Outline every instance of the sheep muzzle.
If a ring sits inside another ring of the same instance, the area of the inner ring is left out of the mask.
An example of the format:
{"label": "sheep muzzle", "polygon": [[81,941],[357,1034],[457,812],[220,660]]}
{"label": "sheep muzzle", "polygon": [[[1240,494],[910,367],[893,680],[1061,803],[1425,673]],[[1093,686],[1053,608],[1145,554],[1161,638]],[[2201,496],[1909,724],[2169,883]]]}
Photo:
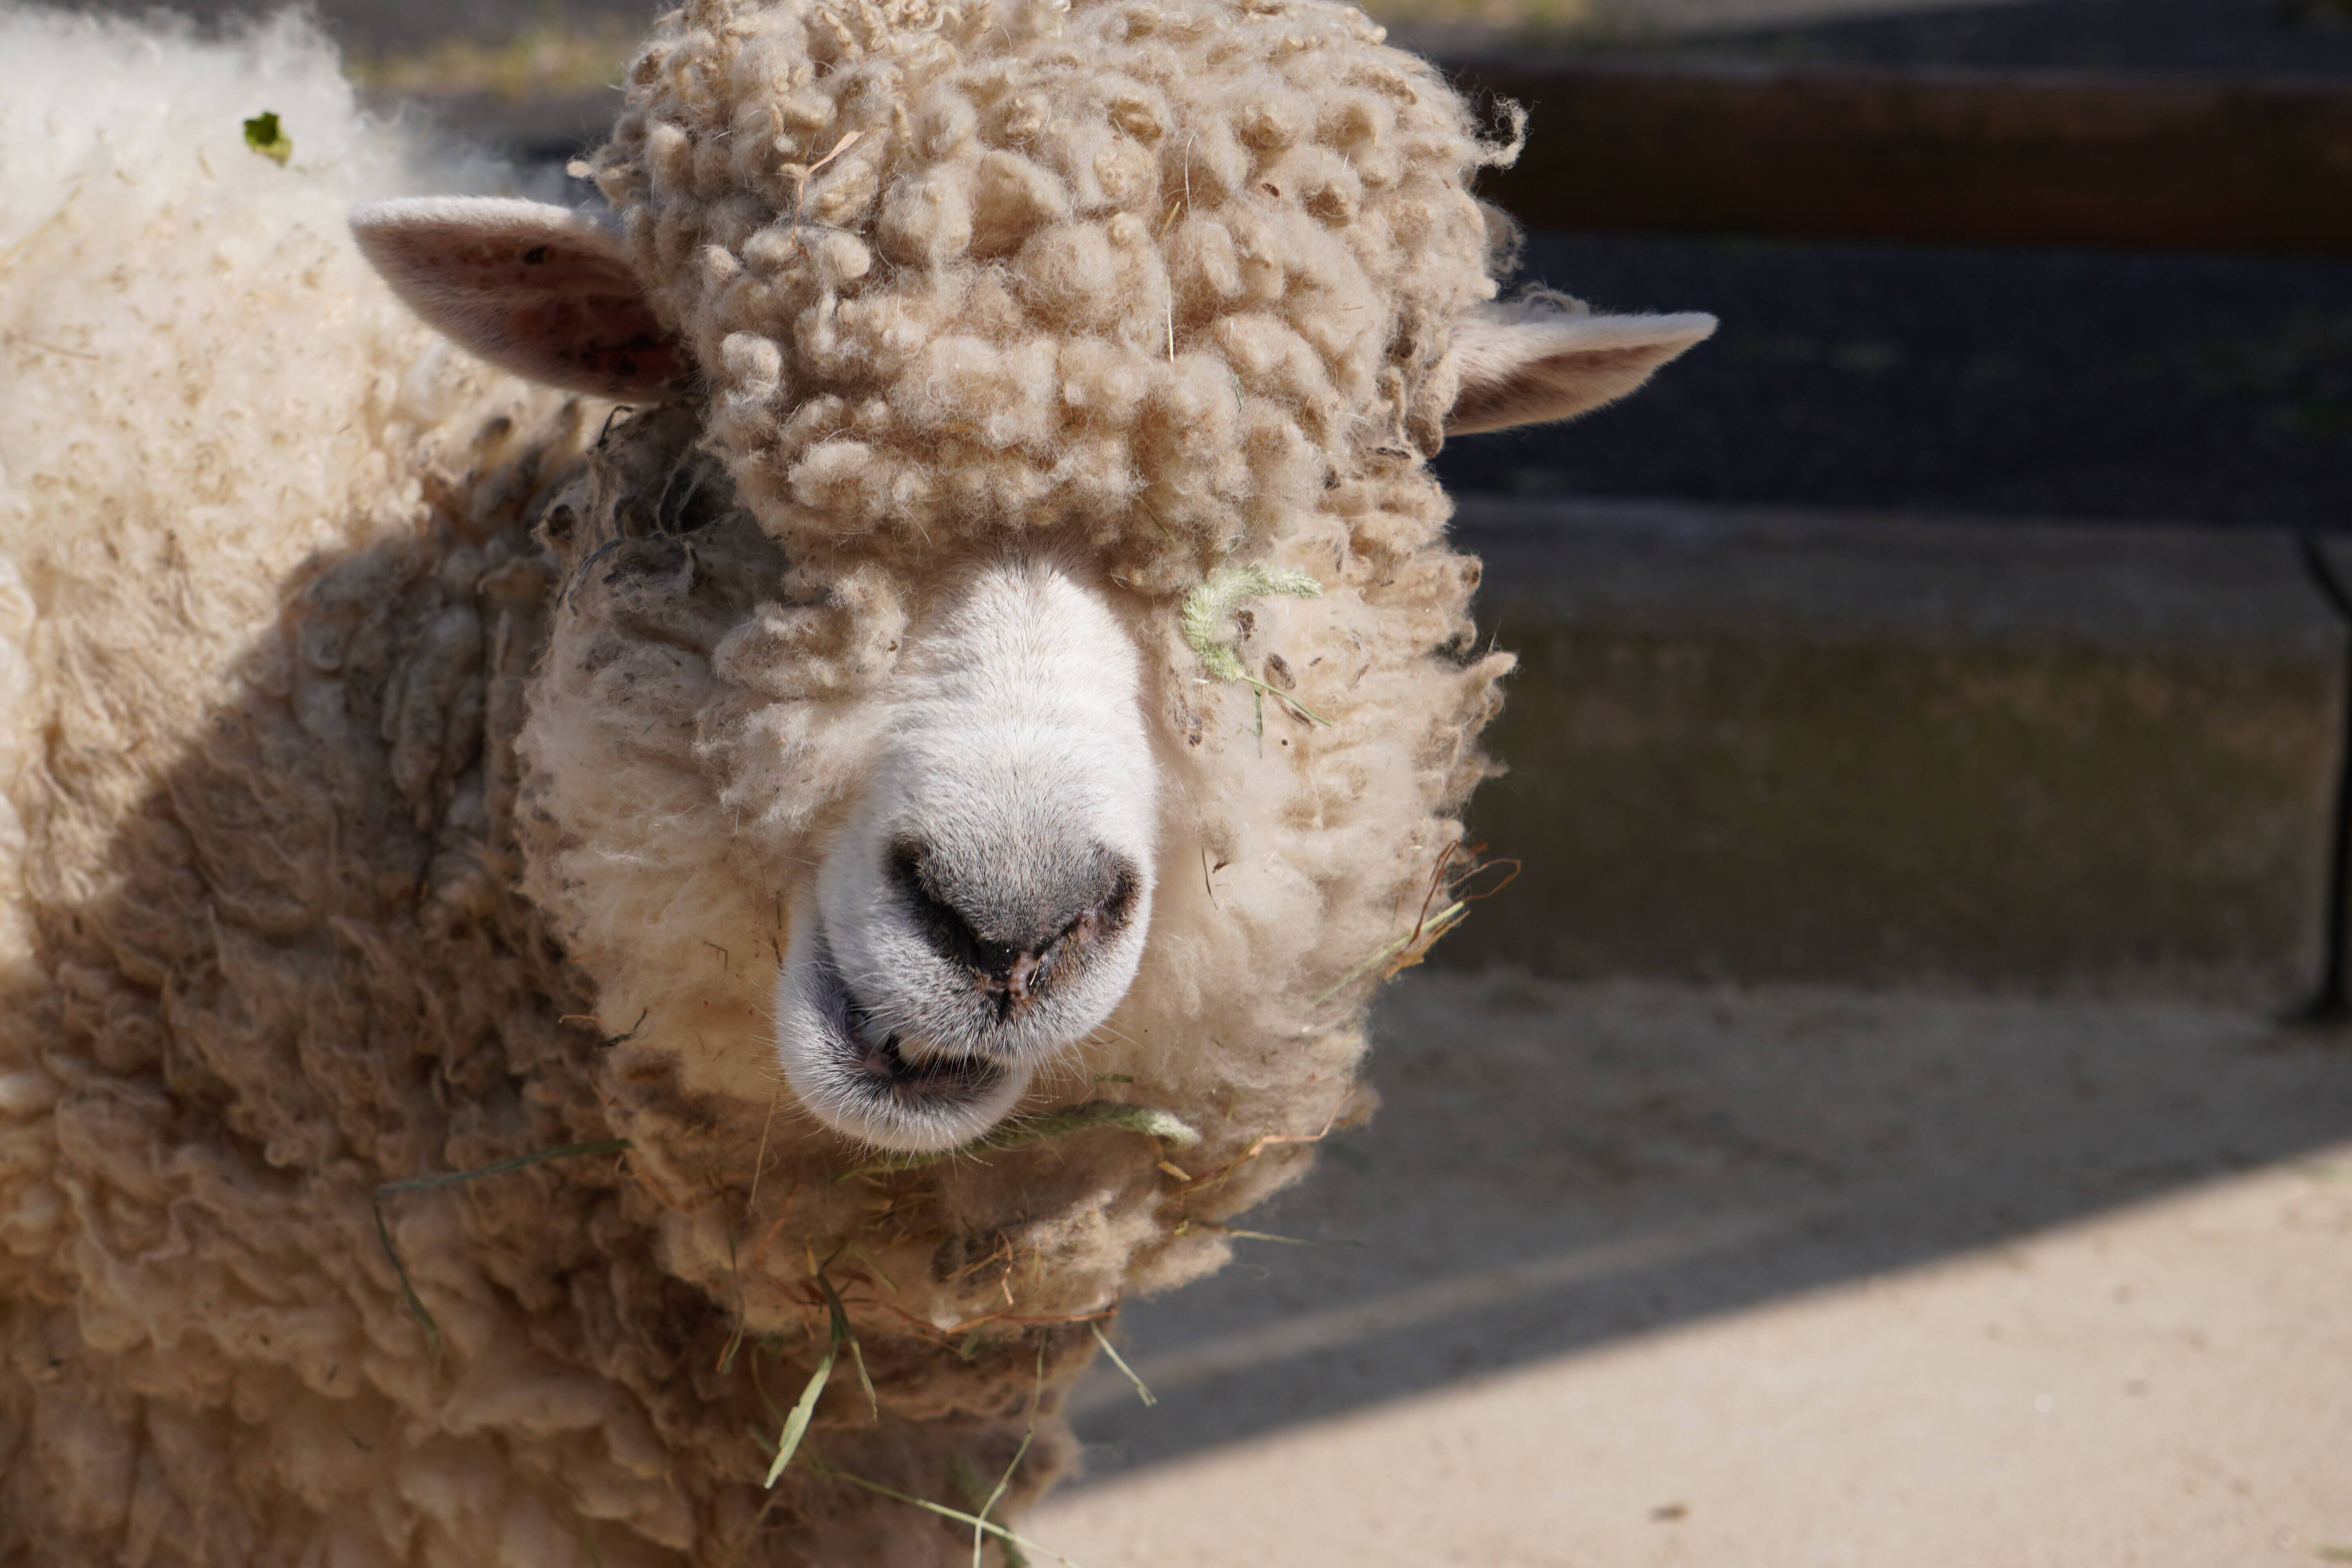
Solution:
{"label": "sheep muzzle", "polygon": [[1158,784],[1141,710],[1139,661],[1130,635],[1098,592],[1059,563],[1008,557],[972,573],[909,637],[869,784],[824,852],[813,895],[803,899],[779,981],[777,1051],[793,1089],[817,1118],[860,1141],[905,1151],[947,1148],[982,1134],[1010,1112],[1037,1069],[1100,1027],[1123,999],[1140,961],[1151,896]]}

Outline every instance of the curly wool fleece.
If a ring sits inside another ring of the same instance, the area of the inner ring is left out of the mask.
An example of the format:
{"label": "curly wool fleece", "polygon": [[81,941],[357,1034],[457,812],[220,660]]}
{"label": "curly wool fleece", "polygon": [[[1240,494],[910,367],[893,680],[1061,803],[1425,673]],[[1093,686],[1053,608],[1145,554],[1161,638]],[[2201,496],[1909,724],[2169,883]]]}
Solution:
{"label": "curly wool fleece", "polygon": [[1181,590],[1226,553],[1257,552],[1321,507],[1326,485],[1415,448],[1433,452],[1454,390],[1437,371],[1454,319],[1494,293],[1488,252],[1509,230],[1466,193],[1467,174],[1510,153],[1481,143],[1460,97],[1353,7],[1308,0],[1141,0],[1100,4],[699,0],[664,19],[629,76],[629,106],[593,167],[661,312],[683,332],[712,387],[709,437],[773,535],[795,550],[822,551],[876,533],[937,546],[1004,531],[1074,526],[1121,579],[1150,591]]}
{"label": "curly wool fleece", "polygon": [[[1229,1217],[1301,1173],[1307,1142],[1356,1113],[1367,961],[1403,939],[1484,763],[1474,746],[1507,657],[1463,661],[1475,566],[1444,544],[1444,500],[1421,463],[1447,403],[1446,322],[1491,290],[1488,223],[1463,183],[1485,155],[1454,95],[1349,10],[1307,0],[1266,11],[1196,2],[929,13],[710,6],[662,23],[603,172],[657,303],[687,333],[709,390],[623,419],[488,374],[407,322],[342,237],[350,203],[414,184],[299,26],[221,47],[0,10],[10,178],[0,184],[9,376],[0,382],[0,1563],[661,1563],[969,1562],[971,1532],[796,1462],[770,1489],[778,1415],[828,1356],[828,1288],[841,1292],[875,1398],[843,1363],[814,1408],[806,1451],[833,1468],[946,1506],[977,1506],[967,1479],[1012,1476],[1000,1514],[1036,1495],[1070,1454],[1055,1411],[1117,1303],[1215,1267]],[[897,657],[961,570],[1014,537],[1094,574],[1140,651],[1167,865],[1137,982],[1111,1022],[1022,1107],[1034,1115],[1108,1098],[1190,1121],[1202,1142],[1181,1152],[1121,1126],[844,1181],[870,1156],[800,1111],[776,1083],[768,999],[796,879],[864,775]],[[1210,627],[1269,698],[1211,675],[1182,623],[1185,595],[1234,563],[1318,581],[1319,599],[1263,599]],[[382,1200],[397,1275],[376,1230],[383,1185],[625,1137],[630,1149]],[[285,169],[239,144],[238,121],[274,104],[296,144]]]}

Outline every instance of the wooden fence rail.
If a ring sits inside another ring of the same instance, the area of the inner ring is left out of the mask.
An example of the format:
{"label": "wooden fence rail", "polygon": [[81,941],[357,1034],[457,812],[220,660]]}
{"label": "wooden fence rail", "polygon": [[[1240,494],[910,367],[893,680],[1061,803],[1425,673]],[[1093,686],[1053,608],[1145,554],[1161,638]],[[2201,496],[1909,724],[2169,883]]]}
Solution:
{"label": "wooden fence rail", "polygon": [[1534,226],[1578,230],[2324,255],[2352,255],[2352,89],[2322,80],[2116,77],[1579,61],[1551,63],[1474,60],[1452,68],[1456,79],[1478,92],[1515,100],[1532,110],[1531,136],[1516,168],[1487,174],[1481,189]]}

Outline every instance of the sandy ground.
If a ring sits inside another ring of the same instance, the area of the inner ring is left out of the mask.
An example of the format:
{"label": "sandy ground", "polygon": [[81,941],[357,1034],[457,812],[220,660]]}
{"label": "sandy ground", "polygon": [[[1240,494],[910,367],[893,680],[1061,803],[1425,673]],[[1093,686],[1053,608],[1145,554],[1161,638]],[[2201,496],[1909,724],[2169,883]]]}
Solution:
{"label": "sandy ground", "polygon": [[1387,1012],[1381,1116],[1339,1141],[1323,1173],[1264,1224],[1325,1247],[1245,1243],[1244,1263],[1210,1283],[1129,1313],[1125,1347],[1161,1402],[1149,1410],[1106,1368],[1080,1394],[1092,1472],[1030,1519],[1024,1532],[1090,1568],[1373,1565],[1903,1564],[1914,1568],[2352,1562],[2352,1050],[2339,1038],[2179,1007],[1616,984],[1574,987],[1443,975],[1412,983]]}

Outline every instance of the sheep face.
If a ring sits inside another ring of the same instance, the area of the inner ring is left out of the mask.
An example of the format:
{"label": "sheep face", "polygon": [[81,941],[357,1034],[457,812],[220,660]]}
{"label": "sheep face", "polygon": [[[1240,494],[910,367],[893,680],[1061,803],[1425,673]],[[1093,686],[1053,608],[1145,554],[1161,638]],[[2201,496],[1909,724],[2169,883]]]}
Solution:
{"label": "sheep face", "polygon": [[1012,556],[968,574],[928,626],[917,627],[893,681],[871,781],[831,843],[793,925],[793,942],[776,988],[777,1053],[798,1099],[835,1128],[890,1150],[948,1148],[982,1133],[1019,1100],[1038,1066],[1104,1022],[1126,994],[1141,956],[1154,885],[1156,774],[1142,718],[1139,654],[1100,596],[1061,563]]}
{"label": "sheep face", "polygon": [[[764,1013],[765,1051],[811,1118],[861,1144],[908,1152],[949,1149],[985,1134],[1097,1031],[1150,1033],[1152,1024],[1114,1019],[1144,963],[1163,844],[1199,862],[1210,908],[1188,910],[1174,940],[1202,949],[1192,922],[1230,921],[1209,885],[1243,829],[1164,817],[1166,758],[1190,765],[1173,797],[1265,795],[1265,740],[1200,750],[1206,656],[1251,654],[1277,680],[1291,666],[1258,632],[1276,613],[1226,604],[1192,626],[1202,594],[1152,594],[1055,529],[889,552],[783,549],[768,510],[733,507],[734,554],[707,538],[630,537],[621,517],[683,492],[727,493],[732,480],[692,451],[711,416],[679,374],[688,356],[656,319],[615,240],[572,213],[511,202],[430,200],[362,209],[354,224],[372,258],[422,315],[508,369],[587,393],[658,401],[608,440],[614,493],[587,508],[605,531],[568,542],[569,585],[522,748],[575,843],[530,883],[550,905],[598,911],[572,921],[573,953],[597,981],[616,1034],[635,1020],[701,1042],[719,1037],[710,1012]],[[1575,413],[1628,391],[1712,325],[1706,317],[1598,318],[1540,307],[1465,313],[1440,370],[1462,428],[1487,428]],[[624,752],[684,727],[707,773],[699,797],[649,811],[671,841],[623,846],[618,823],[650,814],[640,799],[579,805],[631,772]],[[703,871],[671,876],[664,863],[692,858],[675,840],[722,832],[733,855],[754,857],[772,923],[726,912]],[[1443,799],[1477,769],[1474,754],[1425,779],[1405,731],[1386,763],[1398,785]],[[1378,586],[1355,586],[1357,606],[1404,648],[1444,643],[1454,623],[1373,610]],[[1410,678],[1432,691],[1377,700],[1351,730],[1432,707],[1456,726],[1442,666]],[[731,963],[749,938],[773,945],[772,989],[748,997]],[[1349,662],[1377,644],[1341,616],[1318,634]],[[694,646],[712,684],[682,696],[671,666]],[[1345,706],[1337,693],[1276,703],[1297,722]],[[763,1092],[740,1068],[700,1082],[751,1100]],[[725,973],[679,986],[698,949],[718,955]],[[1409,469],[1398,506],[1425,508],[1434,488]],[[1381,906],[1402,908],[1411,859],[1390,870]],[[1318,587],[1296,542],[1276,578]],[[1458,604],[1468,578],[1432,557],[1447,595]],[[1413,837],[1391,854],[1427,858],[1438,845]],[[1465,683],[1481,703],[1493,669]],[[1280,874],[1332,878],[1302,862]],[[1287,915],[1276,940],[1306,934]]]}
{"label": "sheep face", "polygon": [[[1559,295],[1493,302],[1510,226],[1467,190],[1476,166],[1507,158],[1432,69],[1389,47],[1360,11],[1318,0],[1011,0],[969,8],[794,0],[699,0],[665,21],[631,75],[630,105],[593,166],[619,226],[524,202],[417,200],[361,209],[353,224],[369,258],[423,317],[501,367],[583,394],[661,406],[688,427],[661,448],[721,473],[759,547],[723,570],[686,544],[687,575],[739,575],[733,626],[593,649],[568,617],[663,618],[635,603],[582,608],[649,580],[616,557],[567,594],[522,748],[564,833],[525,885],[555,910],[617,1034],[648,1013],[666,1038],[714,1039],[714,994],[673,982],[697,955],[773,943],[773,991],[733,999],[813,1119],[861,1142],[905,1152],[950,1148],[1085,1075],[1045,1076],[1094,1038],[1179,1042],[1191,1063],[1150,1063],[1171,1097],[1231,1069],[1276,1089],[1294,1069],[1339,1090],[1346,1073],[1295,1067],[1302,1039],[1352,1060],[1364,954],[1390,948],[1461,830],[1450,813],[1486,768],[1473,742],[1507,658],[1463,663],[1475,567],[1444,544],[1444,500],[1423,462],[1446,435],[1571,416],[1631,391],[1714,326],[1706,316],[1596,317]],[[605,781],[645,735],[677,739],[655,812]],[[1281,647],[1268,591],[1322,595]],[[709,681],[687,701],[674,649],[697,639]],[[697,1086],[758,1100],[761,1081],[713,1071]],[[614,910],[689,935],[664,948],[639,939]],[[700,834],[730,846],[694,863],[677,842]],[[676,489],[660,458],[643,488]],[[566,554],[583,572],[604,539]]]}

